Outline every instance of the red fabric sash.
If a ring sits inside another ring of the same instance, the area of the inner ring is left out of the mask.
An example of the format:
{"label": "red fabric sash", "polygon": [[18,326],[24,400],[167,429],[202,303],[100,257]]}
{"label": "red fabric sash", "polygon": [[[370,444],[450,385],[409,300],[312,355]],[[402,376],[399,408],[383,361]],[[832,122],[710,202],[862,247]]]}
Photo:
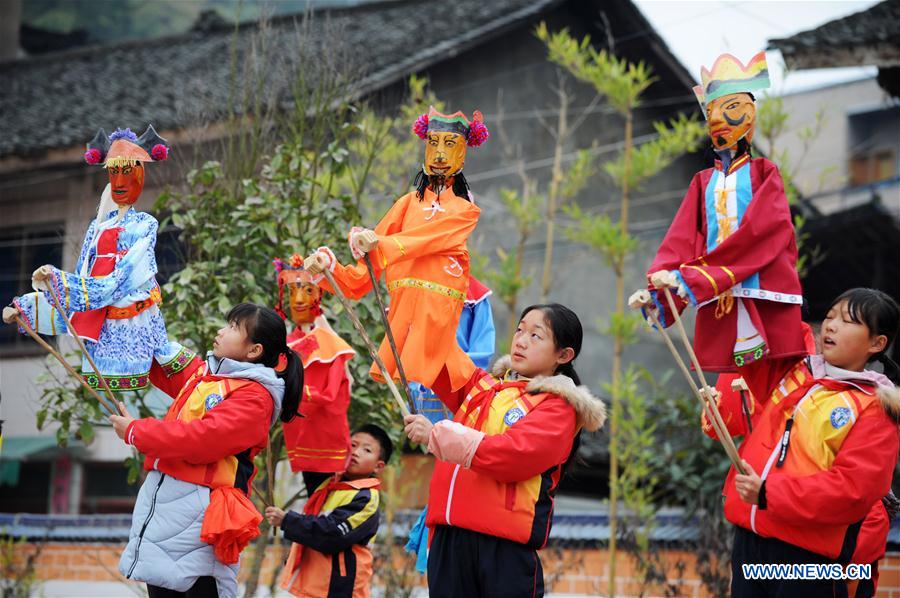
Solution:
{"label": "red fabric sash", "polygon": [[[110,228],[101,232],[97,245],[97,256],[91,269],[90,276],[95,277],[107,276],[115,270],[119,234],[125,229],[121,228]],[[106,319],[108,306],[84,312],[75,312],[70,319],[75,330],[80,337],[97,343],[103,323]]]}

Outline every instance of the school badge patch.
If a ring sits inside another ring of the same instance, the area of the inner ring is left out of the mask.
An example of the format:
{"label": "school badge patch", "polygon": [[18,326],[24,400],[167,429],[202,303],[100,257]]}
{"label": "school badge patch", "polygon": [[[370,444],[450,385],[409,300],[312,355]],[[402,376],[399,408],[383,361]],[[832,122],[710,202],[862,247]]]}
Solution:
{"label": "school badge patch", "polygon": [[205,400],[205,405],[207,411],[211,409],[221,402],[223,398],[220,394],[212,393],[207,396]]}
{"label": "school badge patch", "polygon": [[507,411],[504,417],[504,422],[507,426],[511,426],[524,417],[525,413],[520,407],[513,407]]}
{"label": "school badge patch", "polygon": [[830,420],[832,425],[836,430],[846,425],[850,421],[851,413],[849,408],[845,407],[838,407],[833,409],[830,416]]}

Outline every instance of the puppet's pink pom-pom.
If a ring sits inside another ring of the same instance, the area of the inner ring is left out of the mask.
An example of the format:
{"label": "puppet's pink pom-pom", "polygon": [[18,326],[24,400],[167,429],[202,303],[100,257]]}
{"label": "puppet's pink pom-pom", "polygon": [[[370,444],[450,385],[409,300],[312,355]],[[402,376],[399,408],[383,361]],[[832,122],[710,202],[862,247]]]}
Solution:
{"label": "puppet's pink pom-pom", "polygon": [[168,153],[168,149],[165,145],[161,144],[156,144],[151,150],[151,156],[154,161],[161,161],[167,159]]}
{"label": "puppet's pink pom-pom", "polygon": [[477,120],[471,123],[469,133],[467,139],[467,145],[471,147],[477,147],[483,144],[489,137],[489,132],[486,126],[483,122]]}
{"label": "puppet's pink pom-pom", "polygon": [[428,127],[428,123],[429,119],[427,114],[423,114],[418,117],[413,125],[412,130],[415,135],[424,140],[427,136]]}
{"label": "puppet's pink pom-pom", "polygon": [[102,155],[99,149],[95,148],[91,148],[85,152],[84,157],[85,161],[89,164],[99,164],[102,159]]}

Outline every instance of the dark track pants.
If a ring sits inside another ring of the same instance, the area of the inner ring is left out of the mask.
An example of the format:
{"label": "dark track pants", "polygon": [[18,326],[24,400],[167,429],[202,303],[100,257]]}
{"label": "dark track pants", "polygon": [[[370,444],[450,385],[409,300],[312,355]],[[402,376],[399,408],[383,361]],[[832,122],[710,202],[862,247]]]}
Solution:
{"label": "dark track pants", "polygon": [[446,526],[437,526],[434,531],[428,559],[428,575],[429,597],[434,598],[538,598],[544,596],[543,571],[537,551],[522,544],[456,527]]}
{"label": "dark track pants", "polygon": [[751,580],[745,579],[741,564],[771,564],[775,563],[794,564],[803,564],[807,563],[820,564],[834,563],[836,561],[774,538],[765,538],[741,527],[736,527],[732,556],[732,579],[731,590],[733,598],[753,598],[757,597],[784,598],[802,597],[807,598],[847,598],[847,583],[842,580]]}

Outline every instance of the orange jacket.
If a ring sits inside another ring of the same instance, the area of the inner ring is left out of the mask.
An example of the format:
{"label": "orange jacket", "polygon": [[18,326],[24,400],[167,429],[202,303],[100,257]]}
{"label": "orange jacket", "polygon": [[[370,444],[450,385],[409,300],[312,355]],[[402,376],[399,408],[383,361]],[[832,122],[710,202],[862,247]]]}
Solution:
{"label": "orange jacket", "polygon": [[[471,202],[454,194],[451,189],[444,189],[439,198],[430,190],[426,190],[422,200],[413,191],[398,199],[374,229],[379,238],[378,247],[369,254],[377,277],[384,270],[390,298],[388,318],[408,380],[431,388],[440,371],[446,367],[453,390],[463,386],[472,374],[474,367],[456,342],[455,337],[469,281],[469,254],[466,243],[479,218],[480,209]],[[334,265],[334,278],[349,298],[360,298],[372,289],[365,262],[350,266]],[[385,338],[378,352],[394,379],[399,380],[390,346]],[[374,364],[370,372],[374,379],[381,381],[381,374]],[[323,288],[331,290],[327,283],[322,283]]]}

